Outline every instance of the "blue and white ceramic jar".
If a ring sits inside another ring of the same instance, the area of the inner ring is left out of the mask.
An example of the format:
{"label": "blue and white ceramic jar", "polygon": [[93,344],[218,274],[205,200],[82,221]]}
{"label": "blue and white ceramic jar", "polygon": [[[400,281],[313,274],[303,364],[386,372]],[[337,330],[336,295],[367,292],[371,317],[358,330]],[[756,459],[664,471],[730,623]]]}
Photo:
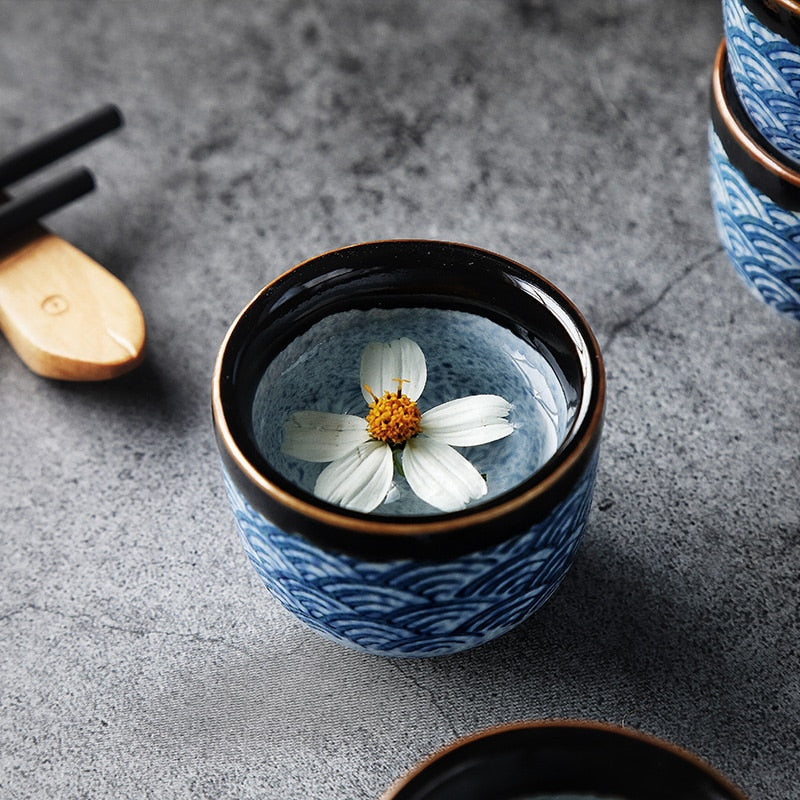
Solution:
{"label": "blue and white ceramic jar", "polygon": [[[365,243],[324,254],[295,267],[260,292],[233,323],[219,351],[213,379],[213,417],[226,486],[245,553],[271,594],[308,626],[332,640],[366,652],[389,656],[446,655],[480,645],[512,629],[545,603],[565,577],[581,540],[591,505],[604,408],[605,380],[601,354],[588,325],[569,299],[539,275],[503,257],[466,245],[416,240]],[[325,466],[298,458],[280,442],[295,412],[354,421],[367,410],[359,383],[358,361],[366,342],[412,337],[426,354],[427,379],[418,401],[424,423],[416,436],[426,438],[428,411],[445,407],[454,394],[505,397],[508,426],[502,439],[454,448],[473,464],[483,491],[454,511],[426,505],[426,486],[414,488],[403,448],[394,446],[387,464],[393,480],[384,500],[370,511],[346,506],[318,491],[320,478],[343,460]]]}
{"label": "blue and white ceramic jar", "polygon": [[712,121],[709,127],[709,146],[712,206],[720,239],[737,273],[755,296],[785,316],[800,321],[800,172],[758,132],[739,101],[727,64],[724,40],[717,53],[712,77],[711,110]]}
{"label": "blue and white ceramic jar", "polygon": [[800,4],[795,0],[723,0],[722,6],[730,69],[737,93],[748,115],[764,138],[786,156],[800,163]]}

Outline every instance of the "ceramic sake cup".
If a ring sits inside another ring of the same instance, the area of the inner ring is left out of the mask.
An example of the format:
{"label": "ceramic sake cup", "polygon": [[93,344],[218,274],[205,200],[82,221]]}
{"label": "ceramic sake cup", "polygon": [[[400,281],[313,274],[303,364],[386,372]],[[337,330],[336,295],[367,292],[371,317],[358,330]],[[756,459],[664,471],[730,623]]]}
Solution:
{"label": "ceramic sake cup", "polygon": [[722,6],[730,69],[734,86],[746,112],[765,139],[784,155],[800,164],[800,57],[800,3],[795,0],[723,0]]}
{"label": "ceramic sake cup", "polygon": [[786,317],[800,321],[800,171],[764,139],[749,119],[736,94],[727,62],[724,40],[718,50],[713,69],[709,137],[712,206],[719,236],[736,271],[753,294]]}
{"label": "ceramic sake cup", "polygon": [[[369,242],[325,253],[296,266],[260,291],[232,324],[219,350],[213,377],[213,418],[226,486],[246,555],[272,595],[308,626],[332,640],[369,653],[390,656],[443,656],[482,644],[512,629],[545,603],[566,575],[582,535],[591,504],[604,407],[605,385],[603,363],[595,337],[575,305],[548,280],[507,258],[467,245],[421,240]],[[465,450],[490,487],[485,497],[462,509],[448,511],[403,504],[403,475],[396,471],[393,485],[401,499],[364,513],[319,498],[313,480],[323,465],[287,457],[281,444],[286,419],[297,410],[367,412],[359,384],[358,363],[364,342],[392,340],[396,335],[413,336],[427,356],[428,379],[419,404],[465,395],[498,392],[510,401],[513,432],[500,441]],[[531,460],[545,439],[550,442],[539,463]],[[547,436],[533,423],[538,414],[546,424]],[[345,407],[335,406],[343,392]]]}
{"label": "ceramic sake cup", "polygon": [[381,800],[574,800],[745,800],[745,795],[727,779],[695,755],[657,738],[625,728],[594,722],[567,720],[516,723],[490,729],[454,742],[420,764],[382,795]]}

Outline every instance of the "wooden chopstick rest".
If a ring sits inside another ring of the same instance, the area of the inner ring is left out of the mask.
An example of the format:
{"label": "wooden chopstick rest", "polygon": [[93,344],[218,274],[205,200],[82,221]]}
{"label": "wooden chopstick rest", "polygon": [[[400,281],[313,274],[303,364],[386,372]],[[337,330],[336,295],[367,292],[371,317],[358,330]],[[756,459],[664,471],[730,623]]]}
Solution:
{"label": "wooden chopstick rest", "polygon": [[94,381],[114,378],[136,367],[143,360],[146,335],[144,318],[136,299],[124,284],[99,264],[65,240],[37,225],[31,227],[32,234],[9,242],[0,252],[0,329],[23,361],[34,373],[50,378],[75,381]]}
{"label": "wooden chopstick rest", "polygon": [[[0,236],[5,237],[0,249],[0,329],[26,365],[35,373],[51,378],[78,381],[103,380],[121,375],[138,365],[144,356],[145,324],[141,309],[132,294],[117,278],[71,244],[43,228],[35,221],[94,188],[94,178],[86,168],[77,169],[29,194],[0,206]],[[0,187],[13,183],[124,124],[119,108],[109,104],[0,158]],[[7,199],[0,190],[0,204]]]}

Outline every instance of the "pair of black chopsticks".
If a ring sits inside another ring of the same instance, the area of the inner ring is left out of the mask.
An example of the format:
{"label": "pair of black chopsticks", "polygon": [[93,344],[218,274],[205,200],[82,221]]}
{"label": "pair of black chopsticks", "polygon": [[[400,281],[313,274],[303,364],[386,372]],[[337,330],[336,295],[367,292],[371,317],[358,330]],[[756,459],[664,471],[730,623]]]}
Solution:
{"label": "pair of black chopsticks", "polygon": [[108,104],[61,128],[43,136],[0,159],[0,240],[91,191],[95,188],[94,176],[86,167],[79,167],[38,187],[27,194],[2,202],[2,189],[113,130],[123,125],[123,115],[115,105]]}

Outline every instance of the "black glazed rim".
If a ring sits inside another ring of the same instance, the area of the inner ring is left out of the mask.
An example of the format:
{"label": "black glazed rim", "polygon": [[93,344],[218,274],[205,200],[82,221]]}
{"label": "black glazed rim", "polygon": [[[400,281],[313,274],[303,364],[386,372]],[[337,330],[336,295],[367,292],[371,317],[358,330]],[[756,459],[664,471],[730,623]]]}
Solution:
{"label": "black glazed rim", "polygon": [[768,196],[778,205],[787,210],[800,210],[800,173],[788,159],[766,140],[749,117],[738,96],[728,64],[725,39],[717,50],[712,76],[711,97],[711,116],[714,129],[720,139],[731,164],[740,171],[751,185]]}
{"label": "black glazed rim", "polygon": [[[601,353],[590,328],[572,302],[545,279],[520,264],[480,248],[460,244],[422,240],[391,240],[364,243],[327,252],[301,263],[265,287],[234,321],[219,350],[212,385],[212,408],[219,451],[228,474],[251,505],[281,529],[304,536],[319,545],[359,556],[387,559],[409,557],[437,560],[484,548],[514,536],[546,516],[559,501],[567,497],[596,454],[600,438],[605,397],[605,379]],[[490,318],[526,339],[532,327],[569,383],[579,391],[577,416],[555,455],[537,473],[507,493],[464,511],[436,515],[399,517],[354,512],[326,503],[290,482],[265,461],[254,441],[250,411],[256,386],[265,366],[291,341],[329,313],[358,308],[404,307],[425,305],[471,311]],[[581,392],[584,372],[591,390]],[[404,277],[402,293],[397,290],[397,275]]]}
{"label": "black glazed rim", "polygon": [[800,46],[800,3],[789,0],[738,0],[743,3],[763,25],[795,45]]}
{"label": "black glazed rim", "polygon": [[587,793],[631,800],[747,800],[746,796],[723,776],[696,756],[669,743],[646,734],[603,723],[573,720],[549,720],[514,723],[490,729],[456,741],[420,764],[385,793],[380,800],[488,800],[509,800],[535,794]]}

